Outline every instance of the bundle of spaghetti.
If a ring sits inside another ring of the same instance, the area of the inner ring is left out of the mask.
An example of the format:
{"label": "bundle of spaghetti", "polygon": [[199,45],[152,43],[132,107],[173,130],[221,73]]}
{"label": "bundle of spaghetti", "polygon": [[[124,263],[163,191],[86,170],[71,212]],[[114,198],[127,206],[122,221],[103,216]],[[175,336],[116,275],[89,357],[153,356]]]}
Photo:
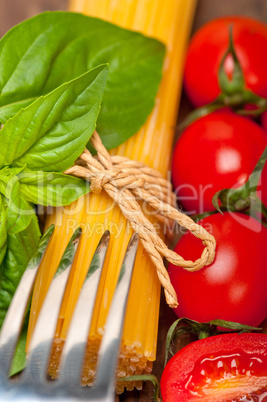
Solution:
{"label": "bundle of spaghetti", "polygon": [[[29,342],[43,301],[64,250],[73,232],[78,226],[82,226],[83,232],[60,312],[49,369],[50,376],[56,377],[60,355],[67,333],[72,313],[88,268],[98,243],[105,230],[109,230],[111,234],[90,330],[86,357],[82,375],[82,384],[91,384],[94,378],[98,349],[104,329],[106,318],[128,241],[132,234],[132,229],[114,202],[103,191],[99,194],[89,193],[70,206],[49,210],[46,221],[46,227],[53,223],[56,227],[52,241],[44,257],[36,282],[33,295],[28,335]],[[128,29],[135,30],[158,39],[166,45],[167,50],[164,64],[162,81],[158,93],[154,109],[142,129],[126,142],[109,153],[113,155],[122,155],[136,161],[140,161],[157,170],[166,176],[168,172],[181,90],[184,54],[197,0],[73,0],[69,3],[71,11],[82,12],[94,17],[98,17]],[[160,284],[153,263],[141,245],[139,245],[134,270],[128,302],[117,375],[121,378],[135,374],[148,373],[152,372],[152,363],[156,358],[156,352],[160,296]],[[129,389],[142,387],[141,383],[121,383],[117,383],[117,392],[123,392],[125,386]],[[152,216],[152,221],[158,225],[159,233],[164,234],[160,223]]]}

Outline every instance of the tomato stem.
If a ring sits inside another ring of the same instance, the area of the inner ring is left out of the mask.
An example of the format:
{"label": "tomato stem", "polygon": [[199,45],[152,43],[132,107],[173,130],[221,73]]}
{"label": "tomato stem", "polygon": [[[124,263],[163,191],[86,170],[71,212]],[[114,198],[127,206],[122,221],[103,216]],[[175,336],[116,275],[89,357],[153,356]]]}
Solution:
{"label": "tomato stem", "polygon": [[234,189],[224,189],[217,192],[213,197],[212,202],[215,208],[219,212],[227,211],[236,212],[243,212],[250,215],[259,220],[259,214],[267,221],[267,209],[266,207],[259,198],[257,194],[258,188],[260,182],[262,171],[265,165],[267,158],[267,147],[266,147],[256,165],[253,171],[249,177],[246,183],[238,188]]}
{"label": "tomato stem", "polygon": [[[218,79],[220,88],[222,93],[230,96],[229,100],[233,96],[237,96],[241,95],[244,89],[245,85],[244,75],[235,50],[233,38],[233,23],[229,27],[229,43],[228,48],[225,53],[221,61],[219,69],[219,74]],[[231,79],[230,80],[225,71],[225,62],[228,56],[231,56],[234,63],[234,67],[233,72]],[[239,103],[242,100],[240,99]]]}
{"label": "tomato stem", "polygon": [[198,119],[207,115],[220,109],[224,106],[219,98],[215,101],[204,106],[196,109],[189,113],[185,118],[182,123],[180,123],[178,128],[179,130],[183,130],[191,124]]}
{"label": "tomato stem", "polygon": [[[202,323],[183,317],[178,319],[171,325],[169,329],[166,337],[165,354],[165,366],[168,360],[169,354],[174,355],[172,349],[172,345],[181,335],[186,333],[195,335],[198,339],[202,339],[223,333],[227,333],[227,328],[232,332],[234,331],[239,332],[245,332],[258,331],[262,328],[253,327],[229,321],[222,320],[218,319],[207,322]],[[226,331],[222,331],[217,327],[226,329]]]}
{"label": "tomato stem", "polygon": [[[192,123],[196,120],[224,107],[229,107],[232,109],[238,114],[245,116],[257,117],[267,110],[267,99],[259,96],[247,88],[246,87],[243,71],[235,50],[232,31],[232,24],[229,28],[229,45],[220,63],[218,77],[218,81],[220,89],[220,93],[216,99],[212,102],[196,109],[190,112],[179,127],[182,130]],[[233,73],[231,78],[228,77],[225,71],[225,62],[228,56],[231,56],[234,63]],[[254,105],[255,109],[250,110],[246,109],[246,105]]]}
{"label": "tomato stem", "polygon": [[209,337],[210,335],[210,333],[208,333],[205,331],[200,331],[198,335],[198,339],[204,339]]}

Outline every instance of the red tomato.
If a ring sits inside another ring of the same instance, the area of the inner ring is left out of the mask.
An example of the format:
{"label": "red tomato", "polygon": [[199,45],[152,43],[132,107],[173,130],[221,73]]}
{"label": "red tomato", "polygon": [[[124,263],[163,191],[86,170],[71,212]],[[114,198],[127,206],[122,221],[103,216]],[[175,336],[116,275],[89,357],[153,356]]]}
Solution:
{"label": "red tomato", "polygon": [[[267,229],[258,221],[244,214],[227,212],[223,214],[217,213],[198,222],[215,237],[217,243],[215,259],[211,265],[194,272],[189,272],[179,267],[169,264],[169,273],[172,284],[176,290],[179,306],[174,310],[178,317],[186,317],[201,322],[207,322],[214,319],[221,319],[254,326],[258,325],[267,317],[267,274],[265,256],[267,241]],[[185,259],[196,260],[201,255],[203,248],[202,242],[190,233],[186,233],[180,240],[176,246],[175,251]]]}
{"label": "red tomato", "polygon": [[264,130],[267,131],[267,112],[266,110],[263,114],[262,112],[261,119],[261,124]]}
{"label": "red tomato", "polygon": [[196,401],[200,400],[204,402],[249,401],[266,401],[267,395],[267,335],[261,334],[251,334],[227,334],[215,336],[196,341],[183,348],[169,361],[164,370],[161,380],[161,390],[163,402],[173,402]]}
{"label": "red tomato", "polygon": [[[212,198],[215,193],[220,190],[239,186],[244,184],[253,170],[267,143],[267,134],[260,126],[251,120],[228,111],[218,111],[199,119],[192,124],[183,132],[174,149],[172,165],[172,179],[178,200],[190,214],[213,210]],[[261,199],[267,206],[267,167],[265,166],[261,179],[262,185],[259,189],[262,193]]]}
{"label": "red tomato", "polygon": [[[218,76],[218,70],[223,56],[228,48],[229,40],[229,26],[233,23],[233,38],[236,52],[242,67],[247,87],[257,94],[263,97],[267,97],[267,26],[254,19],[243,17],[223,17],[211,21],[198,30],[193,38],[189,47],[185,65],[184,83],[186,91],[190,99],[195,106],[201,106],[214,100],[219,95]],[[225,70],[227,75],[231,77],[233,70],[233,62],[230,55],[225,62]]]}

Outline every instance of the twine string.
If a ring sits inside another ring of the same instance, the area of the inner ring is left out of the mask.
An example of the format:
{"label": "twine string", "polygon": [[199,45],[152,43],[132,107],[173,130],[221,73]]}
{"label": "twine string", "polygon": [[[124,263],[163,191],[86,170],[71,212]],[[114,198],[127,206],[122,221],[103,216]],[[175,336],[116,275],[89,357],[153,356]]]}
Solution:
{"label": "twine string", "polygon": [[[167,271],[163,262],[163,256],[171,263],[190,271],[196,271],[211,263],[214,259],[216,243],[214,237],[189,217],[175,208],[175,196],[172,191],[171,184],[157,171],[140,162],[134,161],[122,156],[110,156],[103,144],[96,130],[91,138],[90,142],[97,152],[97,156],[94,156],[86,149],[71,168],[64,173],[83,178],[91,182],[91,191],[97,193],[103,190],[117,203],[123,214],[130,223],[134,231],[138,233],[144,248],[148,253],[156,268],[159,279],[164,289],[166,300],[170,307],[177,307],[178,303],[176,293],[172,285]],[[177,222],[181,226],[191,231],[194,236],[200,239],[205,247],[199,259],[194,261],[186,260],[181,256],[169,249],[157,232],[154,226],[144,214],[137,199],[145,201],[155,212],[158,217]]]}

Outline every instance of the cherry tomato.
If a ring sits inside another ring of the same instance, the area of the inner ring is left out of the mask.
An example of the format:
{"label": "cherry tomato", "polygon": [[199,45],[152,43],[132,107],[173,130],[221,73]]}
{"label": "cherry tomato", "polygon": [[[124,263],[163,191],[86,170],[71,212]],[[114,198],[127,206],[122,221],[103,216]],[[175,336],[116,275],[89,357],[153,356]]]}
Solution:
{"label": "cherry tomato", "polygon": [[[244,214],[227,212],[223,214],[216,213],[205,218],[198,223],[214,236],[217,242],[215,259],[212,264],[195,272],[190,272],[169,263],[169,273],[171,281],[177,294],[179,305],[174,310],[178,317],[186,317],[201,322],[207,322],[214,319],[220,319],[253,326],[259,325],[267,317],[267,274],[265,256],[267,241],[267,229],[258,221]],[[196,260],[201,255],[203,248],[202,242],[190,233],[186,233],[180,240],[174,250],[185,259]]]}
{"label": "cherry tomato", "polygon": [[214,336],[196,341],[183,348],[177,353],[172,358],[165,367],[161,380],[161,391],[163,402],[173,402],[196,401],[200,400],[204,402],[235,401],[265,401],[267,396],[267,335],[261,334],[235,334],[237,333]]}
{"label": "cherry tomato", "polygon": [[[212,101],[219,95],[218,74],[218,70],[223,56],[228,48],[229,40],[229,26],[233,23],[233,38],[236,52],[242,68],[245,80],[246,87],[262,97],[267,97],[267,26],[256,20],[244,17],[223,17],[211,21],[199,29],[194,36],[189,47],[185,65],[184,82],[185,88],[189,98],[195,106],[201,106]],[[233,63],[231,55],[226,59],[224,67],[226,74],[231,77],[233,70]]]}
{"label": "cherry tomato", "polygon": [[[216,192],[225,188],[237,187],[243,185],[251,174],[267,143],[267,134],[258,124],[247,118],[239,116],[231,112],[222,110],[208,115],[197,120],[186,129],[178,140],[174,150],[172,165],[172,179],[178,200],[187,211],[192,214],[205,212],[213,209],[212,198]],[[258,190],[262,200],[267,206],[267,167],[265,166],[261,178],[262,185]]]}
{"label": "cherry tomato", "polygon": [[262,112],[261,119],[261,124],[264,130],[267,131],[267,112],[266,110],[263,114]]}

